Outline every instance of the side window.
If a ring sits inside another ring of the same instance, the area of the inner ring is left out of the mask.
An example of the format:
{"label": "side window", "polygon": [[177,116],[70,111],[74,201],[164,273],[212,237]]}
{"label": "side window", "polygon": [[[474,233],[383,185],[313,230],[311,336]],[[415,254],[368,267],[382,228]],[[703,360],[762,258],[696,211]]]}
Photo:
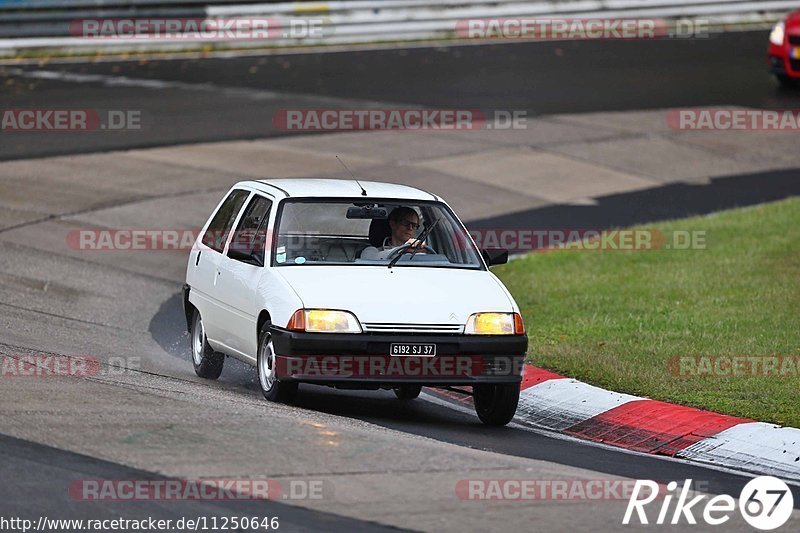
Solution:
{"label": "side window", "polygon": [[239,190],[235,190],[230,193],[214,216],[203,236],[202,242],[207,246],[221,253],[223,250],[233,223],[244,202],[249,195],[249,191]]}
{"label": "side window", "polygon": [[235,232],[229,248],[229,256],[233,250],[247,254],[252,254],[259,264],[263,266],[266,243],[267,224],[272,202],[266,198],[256,195],[250,202],[245,211]]}

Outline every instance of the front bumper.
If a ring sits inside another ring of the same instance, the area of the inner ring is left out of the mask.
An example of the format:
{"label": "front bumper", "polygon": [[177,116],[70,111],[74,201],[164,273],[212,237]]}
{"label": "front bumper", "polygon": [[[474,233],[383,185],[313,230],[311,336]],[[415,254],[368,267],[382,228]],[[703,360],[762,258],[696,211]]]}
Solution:
{"label": "front bumper", "polygon": [[[298,332],[272,327],[271,331],[279,379],[321,384],[342,384],[370,386],[399,384],[448,385],[470,385],[480,383],[519,383],[527,349],[527,335],[492,336],[411,334],[329,334]],[[413,356],[389,356],[391,343],[419,343],[436,345],[436,357]]]}
{"label": "front bumper", "polygon": [[800,79],[800,57],[793,57],[792,49],[800,48],[800,44],[790,44],[786,46],[778,46],[770,44],[768,56],[768,63],[770,71],[773,75]]}
{"label": "front bumper", "polygon": [[777,76],[787,76],[788,72],[785,63],[785,59],[779,56],[771,55],[769,58],[769,63],[770,73]]}

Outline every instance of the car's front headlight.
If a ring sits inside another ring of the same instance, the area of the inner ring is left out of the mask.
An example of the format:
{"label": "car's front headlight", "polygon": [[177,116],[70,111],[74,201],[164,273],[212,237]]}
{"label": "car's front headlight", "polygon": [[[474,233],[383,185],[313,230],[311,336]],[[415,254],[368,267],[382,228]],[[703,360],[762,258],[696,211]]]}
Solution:
{"label": "car's front headlight", "polygon": [[487,312],[473,314],[468,318],[465,329],[465,334],[484,335],[500,335],[525,334],[524,325],[521,316],[517,313],[509,313]]}
{"label": "car's front headlight", "polygon": [[329,333],[362,333],[362,329],[359,322],[353,314],[347,311],[320,309],[300,309],[294,313],[289,322],[287,329],[298,331]]}
{"label": "car's front headlight", "polygon": [[772,44],[779,46],[783,45],[785,36],[785,22],[778,22],[774,27],[770,35],[769,39]]}

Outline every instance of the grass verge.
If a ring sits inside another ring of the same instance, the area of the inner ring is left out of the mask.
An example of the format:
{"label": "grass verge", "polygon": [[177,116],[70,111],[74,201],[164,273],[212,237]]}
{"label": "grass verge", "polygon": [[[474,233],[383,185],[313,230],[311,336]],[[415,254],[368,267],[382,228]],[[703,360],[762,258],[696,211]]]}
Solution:
{"label": "grass verge", "polygon": [[[630,251],[609,250],[591,251],[565,250],[532,254],[494,270],[520,303],[529,337],[529,361],[533,364],[612,390],[800,428],[800,369],[790,364],[800,358],[800,197],[782,201],[646,226],[661,231],[669,245],[674,231],[705,231],[706,249]],[[732,359],[729,368],[725,356],[779,356],[777,369],[764,368],[765,359]],[[693,376],[689,358],[696,362]]]}

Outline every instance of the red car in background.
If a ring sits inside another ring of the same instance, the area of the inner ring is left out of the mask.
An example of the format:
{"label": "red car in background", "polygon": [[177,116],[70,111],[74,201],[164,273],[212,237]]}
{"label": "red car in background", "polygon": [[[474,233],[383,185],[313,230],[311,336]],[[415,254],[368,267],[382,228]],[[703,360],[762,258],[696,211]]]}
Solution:
{"label": "red car in background", "polygon": [[796,84],[800,79],[800,10],[789,15],[785,22],[779,22],[773,29],[770,35],[769,55],[768,59],[771,71],[782,85],[787,86]]}

